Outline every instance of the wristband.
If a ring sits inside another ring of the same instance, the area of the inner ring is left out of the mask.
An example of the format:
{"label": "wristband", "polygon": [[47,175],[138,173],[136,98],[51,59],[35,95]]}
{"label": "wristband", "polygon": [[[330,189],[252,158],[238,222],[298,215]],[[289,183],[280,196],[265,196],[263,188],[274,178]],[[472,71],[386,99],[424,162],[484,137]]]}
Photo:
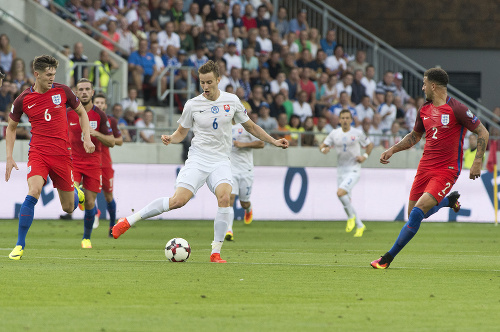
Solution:
{"label": "wristband", "polygon": [[369,155],[365,152],[363,155],[363,158],[364,156],[366,160],[367,159]]}

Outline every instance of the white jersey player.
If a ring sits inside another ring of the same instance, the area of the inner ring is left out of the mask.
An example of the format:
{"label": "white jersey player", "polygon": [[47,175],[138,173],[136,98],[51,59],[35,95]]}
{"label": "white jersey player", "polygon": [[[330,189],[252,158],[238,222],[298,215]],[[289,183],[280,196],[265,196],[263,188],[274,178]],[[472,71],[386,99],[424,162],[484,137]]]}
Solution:
{"label": "white jersey player", "polygon": [[[357,228],[354,237],[361,237],[366,227],[356,214],[354,209],[351,204],[351,192],[354,186],[358,181],[360,177],[361,163],[367,159],[373,148],[373,144],[360,129],[351,127],[352,115],[349,110],[341,110],[339,120],[341,127],[332,131],[325,139],[320,147],[320,151],[325,154],[329,152],[331,146],[334,146],[337,153],[338,166],[337,169],[337,178],[338,188],[337,195],[343,206],[348,218],[346,228],[346,232],[351,232],[356,224]],[[361,154],[361,147],[365,147],[366,151],[362,156]]]}
{"label": "white jersey player", "polygon": [[172,197],[164,197],[156,199],[138,212],[125,218],[121,218],[113,228],[112,233],[115,239],[125,232],[137,221],[153,217],[165,212],[182,207],[188,202],[202,185],[206,183],[209,188],[217,197],[218,209],[214,222],[214,239],[210,258],[210,262],[223,263],[227,262],[220,257],[220,252],[228,226],[232,210],[230,206],[231,182],[231,166],[229,157],[232,144],[231,130],[233,121],[241,124],[249,133],[262,140],[278,147],[287,148],[289,142],[285,139],[274,139],[248,117],[245,109],[236,95],[220,91],[217,86],[220,81],[219,66],[210,60],[198,69],[200,84],[204,92],[186,103],[176,131],[171,135],[161,135],[163,144],[179,143],[185,138],[191,127],[194,135],[185,165],[179,172],[176,182],[176,188]]}
{"label": "white jersey player", "polygon": [[[253,149],[258,148],[263,148],[265,143],[247,132],[241,124],[235,124],[232,128],[232,135],[233,145],[230,156],[232,176],[232,188],[230,204],[232,208],[237,194],[241,205],[244,211],[244,224],[250,224],[253,219],[253,213],[250,199],[253,183]],[[234,237],[232,228],[234,219],[234,208],[233,210],[226,235],[224,239],[232,241]]]}

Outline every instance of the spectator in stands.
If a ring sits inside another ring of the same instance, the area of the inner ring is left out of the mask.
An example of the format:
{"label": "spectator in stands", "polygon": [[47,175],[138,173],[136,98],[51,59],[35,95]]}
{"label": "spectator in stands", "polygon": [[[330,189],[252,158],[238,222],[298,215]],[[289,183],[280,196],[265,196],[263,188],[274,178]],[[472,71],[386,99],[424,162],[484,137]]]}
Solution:
{"label": "spectator in stands", "polygon": [[331,105],[327,103],[327,98],[323,98],[324,95],[326,90],[326,85],[328,81],[329,77],[327,73],[323,72],[316,81],[313,82],[316,88],[316,102],[315,107],[313,111],[315,116],[319,116],[323,114],[324,109],[329,107]]}
{"label": "spectator in stands", "polygon": [[388,92],[392,92],[393,94],[395,93],[397,89],[394,83],[394,73],[389,70],[384,73],[383,80],[382,80],[377,83],[376,89],[376,93],[382,94],[386,94]]}
{"label": "spectator in stands", "polygon": [[240,86],[236,89],[235,94],[237,95],[247,112],[251,112],[251,107],[250,105],[247,101],[245,97],[245,92],[244,88]]}
{"label": "spectator in stands", "polygon": [[82,6],[80,0],[70,0],[66,3],[65,8],[68,12],[72,14],[72,16],[67,15],[64,13],[62,13],[62,18],[76,27],[86,34],[89,33],[89,29],[84,28],[82,22],[87,22],[88,18],[87,13]]}
{"label": "spectator in stands", "polygon": [[105,0],[104,3],[104,5],[100,8],[109,16],[111,16],[118,17],[119,13],[119,10],[115,3],[115,0]]}
{"label": "spectator in stands", "polygon": [[252,91],[251,97],[247,100],[250,106],[253,113],[258,113],[260,108],[261,103],[265,101],[263,90],[263,87],[259,85],[254,85]]}
{"label": "spectator in stands", "polygon": [[174,22],[167,22],[165,25],[165,30],[159,32],[158,35],[158,42],[164,53],[169,45],[173,45],[176,48],[177,52],[180,48],[180,38],[178,34],[174,32],[175,28]]}
{"label": "spectator in stands", "polygon": [[[88,57],[84,54],[83,53],[84,49],[83,44],[84,43],[78,42],[74,44],[73,52],[74,53],[69,56],[69,60],[74,64],[79,63],[84,63],[82,64],[88,63]],[[74,82],[78,82],[82,77],[84,78],[88,78],[88,67],[86,66],[79,66],[74,69]]]}
{"label": "spectator in stands", "polygon": [[119,43],[120,36],[117,31],[117,22],[114,20],[109,20],[106,25],[107,26],[107,30],[101,32],[104,37],[100,39],[101,44],[109,50],[113,52],[117,52],[117,49],[113,43],[110,41],[112,41],[117,44]]}
{"label": "spectator in stands", "polygon": [[361,121],[361,127],[366,136],[368,136],[369,131],[371,127],[372,121],[370,118],[366,117]]}
{"label": "spectator in stands", "polygon": [[[238,29],[244,26],[243,22],[242,17],[241,7],[239,3],[235,3],[232,8],[231,14],[228,18],[227,24],[228,30],[232,32],[234,28],[238,28]],[[234,32],[232,35],[234,36]]]}
{"label": "spectator in stands", "polygon": [[[283,132],[287,132],[289,131],[288,118],[286,113],[280,113],[277,118],[277,121],[278,125],[276,129],[276,131]],[[290,142],[291,142],[291,135],[289,134],[273,134],[275,135],[271,135],[277,139],[284,138],[288,139],[286,140]]]}
{"label": "spectator in stands", "polygon": [[283,48],[281,35],[277,29],[273,29],[271,32],[271,40],[273,48],[273,51],[275,51],[279,53],[281,56],[282,48]]}
{"label": "spectator in stands", "polygon": [[209,21],[209,17],[211,13],[211,5],[210,3],[206,3],[199,7],[201,7],[201,11],[200,15],[204,24],[208,21]]}
{"label": "spectator in stands", "polygon": [[[106,93],[111,78],[110,76],[111,72],[119,68],[119,66],[112,58],[109,54],[107,50],[102,50],[100,53],[100,59],[94,62],[95,67],[90,71],[89,75],[89,79],[93,82],[95,90],[100,91]],[[97,77],[99,77],[99,81],[97,81]]]}
{"label": "spectator in stands", "polygon": [[251,78],[256,78],[258,75],[258,67],[259,63],[258,59],[255,55],[255,51],[253,47],[249,46],[247,46],[244,50],[244,56],[243,54],[241,58],[242,64],[242,68],[245,69],[249,70]]}
{"label": "spectator in stands", "polygon": [[106,13],[101,7],[102,7],[102,1],[100,0],[93,0],[93,6],[92,6],[94,13],[94,18],[91,23],[93,27],[101,31],[107,30],[106,23],[109,19],[109,17]]}
{"label": "spectator in stands", "polygon": [[126,129],[125,126],[135,126],[135,118],[136,114],[133,110],[129,109],[125,109],[124,116],[118,122],[118,126],[121,130],[124,141],[125,142],[132,142],[136,141],[137,133],[136,129]]}
{"label": "spectator in stands", "polygon": [[279,92],[273,99],[273,101],[270,105],[270,116],[276,119],[277,119],[279,114],[284,113],[286,113],[286,109],[284,108],[283,104],[285,100],[285,96],[283,93]]}
{"label": "spectator in stands", "polygon": [[298,95],[298,100],[293,103],[293,114],[299,116],[299,117],[302,123],[308,116],[313,116],[312,109],[311,105],[307,102],[308,98],[308,95],[306,91],[301,91]]}
{"label": "spectator in stands", "polygon": [[370,119],[370,121],[372,120],[374,112],[376,111],[370,100],[370,98],[366,95],[364,95],[361,99],[360,103],[355,106],[356,111],[358,118],[361,122],[366,118]]}
{"label": "spectator in stands", "polygon": [[267,26],[263,25],[258,28],[258,36],[256,36],[256,41],[259,43],[260,47],[260,53],[265,52],[269,54],[273,51],[273,45],[271,40],[269,37],[269,31]]}
{"label": "spectator in stands", "polygon": [[176,32],[179,28],[179,24],[185,20],[185,16],[183,10],[184,4],[183,0],[175,0],[174,3],[173,7],[171,9],[173,20],[175,24],[175,26]]}
{"label": "spectator in stands", "polygon": [[291,20],[290,21],[289,26],[290,32],[294,32],[298,35],[301,31],[307,31],[309,28],[306,15],[307,11],[303,9],[298,12],[297,17]]}
{"label": "spectator in stands", "polygon": [[313,61],[313,59],[310,50],[304,47],[300,53],[300,57],[296,62],[296,63],[299,68],[303,68],[307,67],[307,65]]}
{"label": "spectator in stands", "polygon": [[299,45],[298,46],[299,51],[298,52],[300,53],[305,49],[309,50],[310,53],[312,49],[311,44],[311,43],[309,40],[309,35],[307,30],[300,31],[299,38],[295,40],[295,44]]}
{"label": "spectator in stands", "polygon": [[387,143],[386,148],[388,148],[400,142],[404,136],[406,134],[400,130],[400,124],[396,121],[394,121],[391,126],[389,134],[388,140],[386,140]]}
{"label": "spectator in stands", "polygon": [[310,104],[311,108],[314,109],[316,102],[316,87],[314,83],[310,80],[311,74],[311,69],[307,67],[304,67],[300,75],[301,80],[300,81],[300,85],[301,91],[303,91],[307,93],[307,97],[306,101]]}
{"label": "spectator in stands", "polygon": [[352,126],[357,127],[361,124],[358,118],[356,110],[350,104],[350,99],[346,91],[342,91],[339,95],[339,103],[330,107],[326,113],[325,111],[325,116],[330,118],[330,123],[334,129],[339,125],[339,115],[342,110],[347,109],[351,112],[353,119]]}
{"label": "spectator in stands", "polygon": [[151,24],[153,28],[157,31],[165,30],[165,25],[169,22],[173,22],[174,20],[173,14],[170,8],[169,0],[161,0],[159,7],[151,12]]}
{"label": "spectator in stands", "polygon": [[86,22],[91,25],[94,21],[95,17],[95,10],[93,7],[93,0],[82,0],[81,2],[81,6],[87,18],[87,20]]}
{"label": "spectator in stands", "polygon": [[469,141],[469,145],[468,149],[464,151],[463,159],[464,158],[463,164],[463,168],[465,169],[469,169],[471,168],[476,155],[477,147],[477,135],[473,133],[472,132],[469,136],[468,141]]}
{"label": "spectator in stands", "polygon": [[246,100],[249,98],[252,91],[252,86],[251,82],[250,71],[247,69],[243,69],[242,72],[242,78],[240,82],[240,86],[243,88],[244,94],[244,99]]}
{"label": "spectator in stands", "polygon": [[410,103],[414,103],[415,101],[407,92],[403,86],[402,87],[403,74],[400,72],[398,72],[394,74],[394,84],[396,88],[395,92],[394,93],[396,97],[400,97],[402,99],[402,103],[405,104]]}
{"label": "spectator in stands", "polygon": [[397,113],[397,109],[393,102],[394,100],[394,95],[392,91],[387,91],[385,95],[385,102],[378,107],[377,112],[381,115],[381,119],[380,128],[384,133],[390,131],[393,122],[395,121]]}
{"label": "spectator in stands", "polygon": [[[288,78],[292,69],[297,68],[295,56],[294,54],[288,52],[284,57],[281,57],[284,59],[283,62],[282,70],[286,75]],[[287,47],[289,46],[282,46],[282,48]]]}
{"label": "spectator in stands", "polygon": [[323,73],[327,73],[326,68],[324,64],[326,59],[326,53],[321,49],[317,51],[315,59],[308,63],[306,66],[310,68],[314,73],[312,74],[318,77]]}
{"label": "spectator in stands", "polygon": [[241,69],[234,67],[232,67],[230,71],[229,84],[230,85],[233,87],[233,91],[236,91],[237,88],[241,86]]}
{"label": "spectator in stands", "polygon": [[314,121],[312,116],[308,116],[303,123],[303,126],[305,133],[301,135],[301,145],[304,146],[316,146],[319,144],[318,143],[315,139],[315,135],[313,132],[315,128],[314,127]]}
{"label": "spectator in stands", "polygon": [[188,53],[192,53],[195,49],[193,37],[188,32],[188,27],[187,22],[183,21],[179,23],[179,33],[178,33],[180,40],[180,48]]}
{"label": "spectator in stands", "polygon": [[128,60],[128,65],[129,73],[131,73],[133,81],[138,92],[142,93],[143,89],[143,84],[148,84],[155,85],[154,79],[155,69],[154,56],[148,49],[148,40],[141,40],[139,43],[139,47],[138,51],[132,52]]}
{"label": "spectator in stands", "polygon": [[361,81],[363,77],[363,73],[362,69],[356,69],[354,72],[354,77],[353,81],[351,85],[352,89],[351,98],[351,102],[356,105],[360,103],[362,98],[366,95],[366,90],[364,86]]}
{"label": "spectator in stands", "polygon": [[259,117],[257,123],[257,124],[267,132],[269,133],[277,129],[278,124],[276,118],[270,116],[270,107],[268,103],[267,102],[263,102],[260,106],[259,113]]}
{"label": "spectator in stands", "polygon": [[319,146],[333,129],[329,123],[327,118],[323,116],[319,116],[317,122],[317,124],[314,131],[316,132],[315,136],[315,140]]}
{"label": "spectator in stands", "polygon": [[263,89],[264,98],[268,103],[272,102],[271,88],[270,84],[271,82],[271,78],[269,74],[269,69],[261,66],[259,78],[255,81],[255,84],[260,85]]}
{"label": "spectator in stands", "polygon": [[203,21],[200,15],[199,16],[199,11],[200,9],[198,3],[194,2],[193,1],[189,7],[189,12],[185,14],[185,20],[186,24],[188,24],[190,32],[193,26],[195,26],[199,28],[200,32],[203,32],[204,26]]}
{"label": "spectator in stands", "polygon": [[258,6],[257,11],[257,17],[255,18],[257,26],[260,30],[260,27],[265,26],[267,27],[268,31],[271,31],[275,27],[273,22],[269,19],[265,17],[269,17],[267,6],[262,4],[263,5]]}
{"label": "spectator in stands", "polygon": [[330,106],[337,103],[337,98],[338,100],[339,93],[337,90],[336,83],[337,85],[338,80],[336,75],[331,75],[328,80],[325,86],[324,93],[322,97],[324,105],[329,107]]}
{"label": "spectator in stands", "polygon": [[17,54],[16,55],[16,50],[11,46],[9,37],[5,34],[1,34],[0,37],[0,66],[5,74],[7,75],[7,78],[11,70],[13,60],[16,58]]}
{"label": "spectator in stands", "polygon": [[270,91],[273,98],[283,89],[287,91],[289,90],[288,84],[286,82],[286,76],[283,72],[279,72],[277,75],[276,79],[271,81],[270,84]]}
{"label": "spectator in stands", "polygon": [[236,45],[234,42],[230,42],[227,48],[228,52],[223,55],[223,57],[226,61],[227,69],[229,72],[234,67],[240,69],[242,68],[242,64],[241,57],[236,54]]}
{"label": "spectator in stands", "polygon": [[348,66],[351,72],[353,72],[354,73],[357,69],[362,70],[363,76],[366,72],[366,68],[369,64],[366,61],[366,51],[363,49],[357,49],[355,59],[351,61],[349,61]]}
{"label": "spectator in stands", "polygon": [[206,51],[205,53],[210,57],[212,57],[214,52],[217,45],[217,38],[215,34],[214,33],[213,26],[213,22],[207,20],[204,24],[204,29],[203,33],[200,34],[199,41],[202,46],[205,47]]}
{"label": "spectator in stands", "polygon": [[119,28],[116,30],[119,36],[119,40],[118,45],[125,51],[120,51],[121,53],[120,55],[126,59],[127,59],[131,52],[136,51],[133,35],[129,29],[129,25],[127,19],[123,17],[119,21]]}
{"label": "spectator in stands", "polygon": [[395,121],[400,125],[400,129],[404,131],[405,125],[405,114],[406,110],[401,98],[397,96],[394,96],[394,100],[393,102],[396,107],[397,111],[396,112],[396,117]]}
{"label": "spectator in stands", "polygon": [[138,103],[137,99],[138,93],[137,89],[133,88],[134,87],[129,87],[128,92],[128,97],[123,99],[121,102],[121,105],[123,109],[133,111],[135,116],[138,112]]}
{"label": "spectator in stands", "polygon": [[308,38],[310,42],[310,48],[312,56],[314,59],[316,57],[318,50],[321,50],[320,40],[320,36],[319,32],[317,28],[311,28],[308,33]]}
{"label": "spectator in stands", "polygon": [[208,17],[207,20],[212,21],[213,23],[213,27],[214,31],[226,30],[227,28],[227,22],[228,18],[225,12],[225,6],[223,2],[221,1],[216,1],[214,7],[214,9]]}
{"label": "spectator in stands", "polygon": [[217,61],[217,63],[219,67],[220,81],[218,85],[219,89],[223,91],[225,91],[227,86],[230,82],[228,77],[227,76],[226,66],[225,62],[221,61]]}
{"label": "spectator in stands", "polygon": [[283,41],[282,43],[283,45],[287,45],[289,48],[289,53],[293,54],[297,58],[299,55],[299,46],[295,41],[297,40],[297,36],[294,32],[290,32]]}
{"label": "spectator in stands", "polygon": [[207,56],[204,54],[205,48],[201,45],[200,45],[196,48],[196,52],[189,57],[188,61],[188,65],[196,68],[196,72],[199,67],[204,64],[209,60]]}
{"label": "spectator in stands", "polygon": [[290,32],[289,27],[288,15],[286,7],[282,6],[280,6],[277,13],[278,14],[273,16],[272,21],[274,23],[275,27],[279,32],[281,37],[283,38]]}
{"label": "spectator in stands", "polygon": [[131,10],[127,12],[126,17],[130,25],[133,22],[137,22],[139,29],[145,32],[148,32],[154,29],[151,24],[151,13],[147,4],[143,2],[139,4],[139,5],[137,10]]}
{"label": "spectator in stands", "polygon": [[289,124],[285,127],[291,132],[290,136],[291,140],[289,140],[290,145],[293,146],[297,146],[300,138],[300,134],[298,133],[304,132],[304,128],[302,127],[300,117],[294,114],[290,116]]}
{"label": "spectator in stands", "polygon": [[23,84],[33,85],[34,84],[34,80],[28,77],[24,60],[21,58],[17,58],[13,60],[11,67],[11,76],[10,74],[11,83],[16,86],[16,87],[19,92]]}
{"label": "spectator in stands", "polygon": [[247,31],[257,28],[257,23],[253,15],[254,8],[253,8],[252,4],[248,3],[245,7],[245,13],[242,19],[243,24]]}
{"label": "spectator in stands", "polygon": [[209,59],[212,60],[214,62],[223,62],[226,67],[228,66],[224,57],[224,47],[221,45],[217,45],[213,53],[213,56]]}
{"label": "spectator in stands", "polygon": [[381,128],[380,129],[380,124],[382,119],[380,114],[378,113],[374,113],[371,126],[368,132],[369,136],[369,139],[373,142],[374,146],[380,146],[382,143],[382,136],[383,132]]}
{"label": "spectator in stands", "polygon": [[111,111],[111,115],[116,119],[119,121],[123,116],[123,108],[121,104],[119,103],[115,103],[112,107]]}
{"label": "spectator in stands", "polygon": [[373,65],[368,65],[366,68],[365,76],[361,79],[361,83],[364,85],[365,89],[365,93],[370,99],[372,103],[374,103],[376,86],[376,83],[374,79],[375,71],[375,69]]}
{"label": "spectator in stands", "polygon": [[353,74],[349,72],[344,72],[343,76],[341,81],[337,83],[336,88],[340,98],[340,93],[344,91],[348,93],[349,99],[350,102],[351,98],[352,92]]}
{"label": "spectator in stands", "polygon": [[329,75],[337,75],[338,77],[342,77],[343,73],[346,69],[347,65],[344,55],[343,45],[337,44],[334,50],[334,54],[332,56],[328,56],[325,61],[325,66]]}
{"label": "spectator in stands", "polygon": [[320,40],[320,44],[323,51],[325,51],[326,55],[329,56],[333,56],[337,44],[336,39],[336,31],[334,30],[329,30],[327,33],[326,37]]}
{"label": "spectator in stands", "polygon": [[[129,28],[132,34],[132,35],[134,46],[133,45],[134,51],[138,50],[139,46],[139,41],[144,39],[147,40],[147,36],[145,32],[140,30],[138,21],[134,21],[131,23],[129,23]],[[150,33],[151,37],[152,33]]]}
{"label": "spectator in stands", "polygon": [[[13,101],[13,95],[11,92],[11,83],[7,80],[4,79],[3,82],[0,87],[0,122],[2,121],[6,121],[5,116],[10,110],[8,109],[8,105],[10,105]],[[0,82],[2,81],[1,76],[2,78],[3,73],[0,73]]]}
{"label": "spectator in stands", "polygon": [[267,62],[267,68],[269,69],[269,73],[271,77],[271,78],[276,79],[278,74],[278,73],[282,72],[282,65],[280,59],[280,53],[277,51],[272,51],[269,59]]}
{"label": "spectator in stands", "polygon": [[301,90],[300,78],[299,73],[299,69],[297,68],[293,68],[290,72],[290,73],[286,81],[289,87],[289,91],[288,98],[291,100],[296,100],[298,96],[298,94]]}
{"label": "spectator in stands", "polygon": [[136,122],[136,127],[139,128],[138,132],[141,142],[151,143],[155,143],[155,129],[154,131],[155,126],[153,120],[154,115],[152,109],[146,109],[143,114],[141,119]]}

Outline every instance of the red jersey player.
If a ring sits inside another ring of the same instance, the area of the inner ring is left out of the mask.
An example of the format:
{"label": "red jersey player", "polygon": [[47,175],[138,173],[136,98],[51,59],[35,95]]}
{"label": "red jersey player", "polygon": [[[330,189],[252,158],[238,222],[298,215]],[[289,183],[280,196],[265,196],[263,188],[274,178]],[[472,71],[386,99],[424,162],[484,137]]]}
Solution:
{"label": "red jersey player", "polygon": [[79,184],[82,182],[85,194],[85,199],[84,234],[81,242],[82,248],[92,248],[90,238],[96,212],[95,202],[97,195],[102,189],[101,156],[102,144],[113,148],[114,144],[114,139],[106,114],[92,103],[92,98],[94,94],[92,83],[87,78],[81,78],[76,85],[76,93],[87,113],[90,123],[90,134],[95,147],[95,152],[89,155],[85,153],[82,141],[82,131],[78,121],[78,114],[73,110],[68,108],[67,119],[69,126],[69,136],[71,145],[74,170],[74,180]]}
{"label": "red jersey player", "polygon": [[455,191],[446,196],[451,190],[461,172],[463,156],[463,142],[467,129],[478,135],[478,142],[476,156],[470,171],[470,179],[474,180],[480,176],[482,162],[489,136],[488,132],[475,115],[464,105],[447,95],[448,74],[441,68],[431,68],[424,73],[422,89],[426,96],[427,101],[419,110],[413,131],[408,134],[402,141],[382,153],[380,161],[383,165],[389,163],[389,158],[395,153],[410,148],[418,142],[424,133],[426,140],[422,157],[411,189],[408,206],[408,221],[403,227],[394,245],[385,255],[371,263],[372,268],[383,269],[388,267],[394,258],[413,237],[417,232],[423,219],[428,217],[443,207],[450,207],[456,212],[460,210],[459,193]]}
{"label": "red jersey player", "polygon": [[[104,145],[102,147],[102,188],[107,205],[107,210],[109,214],[109,232],[108,236],[112,237],[111,231],[116,221],[116,204],[113,195],[114,171],[112,167],[112,162],[108,147]],[[121,146],[123,143],[123,138],[120,130],[118,127],[118,120],[112,116],[107,116],[114,136],[115,144]],[[106,97],[104,94],[97,94],[94,98],[94,104],[106,113],[107,108]],[[97,228],[99,224],[98,215],[94,222],[93,229]]]}
{"label": "red jersey player", "polygon": [[27,180],[29,189],[28,194],[20,209],[19,218],[18,240],[15,248],[9,255],[9,259],[18,260],[23,256],[26,236],[34,218],[34,207],[37,202],[49,174],[54,187],[58,189],[62,209],[68,213],[72,212],[80,201],[83,202],[83,194],[74,186],[66,114],[66,105],[74,108],[77,115],[77,121],[82,125],[82,148],[86,154],[94,152],[95,147],[90,138],[90,128],[88,116],[79,100],[73,93],[69,87],[54,82],[55,75],[58,62],[53,56],[43,55],[35,58],[33,64],[35,84],[20,94],[14,102],[9,116],[6,134],[6,151],[7,159],[5,180],[9,180],[13,168],[19,170],[12,156],[16,135],[16,129],[23,111],[28,117],[32,128],[28,164]]}

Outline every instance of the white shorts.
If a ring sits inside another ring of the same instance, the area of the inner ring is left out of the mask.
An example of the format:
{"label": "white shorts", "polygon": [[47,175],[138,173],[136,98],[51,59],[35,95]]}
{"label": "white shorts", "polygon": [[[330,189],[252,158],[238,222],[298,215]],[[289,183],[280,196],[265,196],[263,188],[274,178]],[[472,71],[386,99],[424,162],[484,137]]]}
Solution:
{"label": "white shorts", "polygon": [[187,164],[181,168],[176,180],[176,187],[182,187],[188,189],[194,194],[206,183],[209,189],[215,194],[215,190],[219,184],[224,183],[232,184],[231,178],[232,178],[230,161],[219,163],[211,169],[193,162]]}
{"label": "white shorts", "polygon": [[350,195],[351,192],[355,184],[359,181],[360,177],[360,171],[356,170],[355,170],[343,173],[339,173],[337,177],[338,188],[343,189]]}
{"label": "white shorts", "polygon": [[233,185],[231,194],[239,196],[239,200],[245,202],[249,202],[251,194],[253,183],[254,175],[253,177],[253,171],[251,172],[233,174],[232,179]]}

